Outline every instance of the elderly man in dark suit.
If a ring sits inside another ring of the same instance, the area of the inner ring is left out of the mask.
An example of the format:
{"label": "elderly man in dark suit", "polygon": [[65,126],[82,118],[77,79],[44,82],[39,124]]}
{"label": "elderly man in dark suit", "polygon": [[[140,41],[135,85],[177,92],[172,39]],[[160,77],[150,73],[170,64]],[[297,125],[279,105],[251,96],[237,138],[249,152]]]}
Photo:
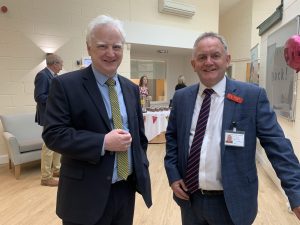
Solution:
{"label": "elderly man in dark suit", "polygon": [[[255,161],[256,143],[256,138],[258,138],[280,180],[294,213],[300,218],[300,168],[298,160],[294,153],[290,141],[286,139],[282,130],[277,121],[276,116],[269,103],[264,89],[252,84],[235,81],[226,77],[225,72],[230,62],[230,58],[224,38],[214,33],[205,33],[196,40],[193,50],[192,65],[201,82],[176,92],[173,99],[173,104],[166,133],[166,147],[165,166],[170,185],[173,191],[175,200],[181,208],[182,225],[249,225],[253,223],[257,213],[258,178]],[[232,139],[230,143],[225,143],[230,134]]]}
{"label": "elderly man in dark suit", "polygon": [[126,78],[118,74],[117,70],[122,60],[125,41],[125,35],[120,21],[106,16],[99,16],[91,21],[88,27],[86,40],[88,52],[92,60],[92,64],[87,68],[62,75],[54,79],[52,83],[47,105],[47,122],[43,134],[43,138],[49,147],[62,154],[61,164],[62,162],[57,198],[57,213],[65,225],[83,224],[88,225],[132,225],[133,219],[136,190],[142,195],[148,208],[152,205],[150,178],[148,168],[149,164],[146,153],[148,142],[144,132],[144,126],[138,86]]}
{"label": "elderly man in dark suit", "polygon": [[[63,65],[63,61],[58,55],[54,54],[46,54],[46,63],[47,67],[37,73],[34,83],[35,87],[34,92],[34,98],[37,104],[36,109],[36,113],[35,122],[42,126],[45,126],[46,117],[45,113],[47,100],[50,86],[53,78],[61,71]],[[59,177],[60,165],[60,154],[55,152],[51,150],[44,144],[43,144],[41,156],[41,185],[48,186],[58,186],[58,181],[52,177]]]}

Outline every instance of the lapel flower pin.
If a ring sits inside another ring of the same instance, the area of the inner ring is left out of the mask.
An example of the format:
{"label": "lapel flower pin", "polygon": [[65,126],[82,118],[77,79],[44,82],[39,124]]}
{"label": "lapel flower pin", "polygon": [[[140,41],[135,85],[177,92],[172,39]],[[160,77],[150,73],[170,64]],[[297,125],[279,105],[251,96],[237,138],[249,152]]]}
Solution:
{"label": "lapel flower pin", "polygon": [[240,97],[230,93],[229,93],[225,96],[230,100],[240,104],[244,101],[244,99]]}

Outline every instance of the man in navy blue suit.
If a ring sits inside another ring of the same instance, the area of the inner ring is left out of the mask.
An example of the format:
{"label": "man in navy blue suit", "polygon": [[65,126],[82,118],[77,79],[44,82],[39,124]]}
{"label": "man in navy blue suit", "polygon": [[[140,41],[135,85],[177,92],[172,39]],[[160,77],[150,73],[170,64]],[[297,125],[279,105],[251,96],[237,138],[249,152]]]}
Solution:
{"label": "man in navy blue suit", "polygon": [[[34,98],[37,104],[36,111],[35,122],[42,126],[45,126],[46,116],[45,114],[47,98],[48,98],[49,90],[52,80],[61,70],[63,65],[63,61],[59,55],[53,54],[46,54],[46,63],[47,67],[37,73],[34,83],[35,87],[34,92]],[[52,186],[50,187],[58,186],[58,180],[52,177],[59,177],[60,165],[61,167],[60,160],[60,154],[55,152],[50,149],[44,144],[43,145],[41,155],[41,185],[46,186]]]}
{"label": "man in navy blue suit", "polygon": [[[230,58],[224,38],[215,33],[210,32],[202,35],[195,41],[191,63],[200,80],[199,84],[192,85],[176,92],[173,98],[173,104],[166,133],[166,146],[165,167],[169,182],[174,194],[174,199],[181,208],[182,225],[249,225],[253,223],[257,213],[258,180],[255,157],[257,137],[274,169],[289,200],[291,207],[298,218],[300,218],[300,168],[298,159],[295,155],[290,141],[286,139],[267,98],[265,90],[255,85],[232,80],[225,76],[225,72],[230,62]],[[212,94],[210,98],[210,106],[205,99],[208,92]],[[190,185],[192,179],[196,179],[194,185]],[[204,109],[207,113],[202,113],[202,104]],[[208,119],[202,119],[208,114]],[[199,155],[192,153],[198,151]],[[206,127],[202,129],[204,122]],[[200,109],[201,113],[198,120]]]}
{"label": "man in navy blue suit", "polygon": [[[139,92],[139,87],[128,79],[118,74],[117,70],[122,60],[125,43],[125,34],[120,21],[106,16],[99,16],[91,21],[88,27],[86,39],[88,53],[91,57],[92,64],[87,68],[65,74],[53,79],[47,104],[47,122],[43,134],[44,141],[50,148],[62,154],[61,169],[57,198],[57,214],[62,220],[64,225],[131,225],[133,221],[136,191],[142,195],[147,206],[150,207],[152,203],[150,179],[148,168],[149,164],[146,153],[148,141],[144,133],[144,125]],[[121,152],[128,156],[128,178],[120,175],[119,157]],[[121,117],[121,129],[116,124],[116,114]],[[114,100],[110,100],[111,94],[116,92]]]}

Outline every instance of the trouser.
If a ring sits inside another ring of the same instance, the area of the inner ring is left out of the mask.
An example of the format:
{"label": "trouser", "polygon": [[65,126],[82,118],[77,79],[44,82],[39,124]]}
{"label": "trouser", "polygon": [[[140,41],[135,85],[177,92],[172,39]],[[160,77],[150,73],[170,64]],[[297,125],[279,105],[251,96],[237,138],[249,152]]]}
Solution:
{"label": "trouser", "polygon": [[[131,176],[125,181],[120,181],[115,183],[111,185],[111,189],[109,195],[106,207],[99,221],[97,221],[94,225],[133,225],[133,220],[135,204],[135,189],[131,180]],[[62,220],[62,225],[82,225],[84,224],[75,223]]]}
{"label": "trouser", "polygon": [[59,172],[61,164],[60,161],[61,155],[51,150],[44,144],[43,143],[41,154],[41,178],[42,180],[46,180],[52,178],[52,174],[53,172],[55,173]]}
{"label": "trouser", "polygon": [[182,225],[234,225],[234,224],[229,214],[225,201],[224,194],[204,194],[199,190],[190,196],[190,205],[185,207],[181,207]]}

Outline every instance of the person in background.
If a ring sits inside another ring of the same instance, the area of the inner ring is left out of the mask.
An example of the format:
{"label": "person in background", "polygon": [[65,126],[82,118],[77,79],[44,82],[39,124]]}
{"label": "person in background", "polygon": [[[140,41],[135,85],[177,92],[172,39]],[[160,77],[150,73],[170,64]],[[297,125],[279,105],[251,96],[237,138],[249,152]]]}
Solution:
{"label": "person in background", "polygon": [[146,77],[145,75],[141,77],[139,81],[139,84],[140,96],[147,97],[149,96],[148,81],[147,75]]}
{"label": "person in background", "polygon": [[[176,86],[175,87],[175,91],[183,88],[186,87],[186,84],[184,83],[185,79],[183,75],[180,75],[178,78],[178,82]],[[170,109],[172,106],[172,99],[170,99],[169,106]]]}
{"label": "person in background", "polygon": [[175,87],[175,91],[180,89],[186,87],[186,85],[184,81],[185,81],[185,79],[183,75],[180,75],[178,78],[178,83]]}
{"label": "person in background", "polygon": [[[252,84],[232,80],[225,76],[225,72],[230,63],[230,56],[228,52],[227,45],[223,37],[215,33],[210,32],[202,34],[195,42],[191,62],[194,70],[198,75],[200,82],[175,92],[173,99],[173,105],[170,115],[166,135],[166,146],[165,167],[169,182],[174,194],[174,198],[180,207],[183,225],[251,225],[255,219],[258,208],[258,180],[256,164],[256,142],[258,138],[280,181],[283,189],[296,216],[300,219],[300,166],[290,141],[285,136],[269,103],[264,89]],[[232,136],[233,143],[228,145],[224,139],[228,134]]]}
{"label": "person in background", "polygon": [[[46,117],[45,113],[47,100],[50,86],[53,78],[62,70],[63,60],[58,55],[54,54],[46,54],[46,63],[47,67],[37,73],[34,83],[35,88],[34,89],[34,98],[37,104],[36,108],[36,112],[35,121],[41,126],[45,126],[46,122]],[[50,149],[43,143],[41,154],[41,185],[46,186],[58,186],[58,180],[52,177],[59,177],[60,165],[61,167],[60,160],[60,154],[55,152]]]}
{"label": "person in background", "polygon": [[133,221],[136,191],[142,195],[147,206],[150,207],[152,203],[150,177],[148,168],[149,164],[146,153],[148,142],[144,132],[144,124],[139,93],[139,87],[128,79],[120,75],[117,70],[122,60],[125,41],[125,33],[120,21],[107,16],[103,15],[95,18],[88,25],[86,38],[87,50],[92,60],[92,64],[86,68],[65,74],[54,79],[52,83],[47,105],[47,122],[42,136],[46,144],[52,149],[62,154],[61,174],[58,188],[56,213],[61,218],[64,225],[131,225]]}

